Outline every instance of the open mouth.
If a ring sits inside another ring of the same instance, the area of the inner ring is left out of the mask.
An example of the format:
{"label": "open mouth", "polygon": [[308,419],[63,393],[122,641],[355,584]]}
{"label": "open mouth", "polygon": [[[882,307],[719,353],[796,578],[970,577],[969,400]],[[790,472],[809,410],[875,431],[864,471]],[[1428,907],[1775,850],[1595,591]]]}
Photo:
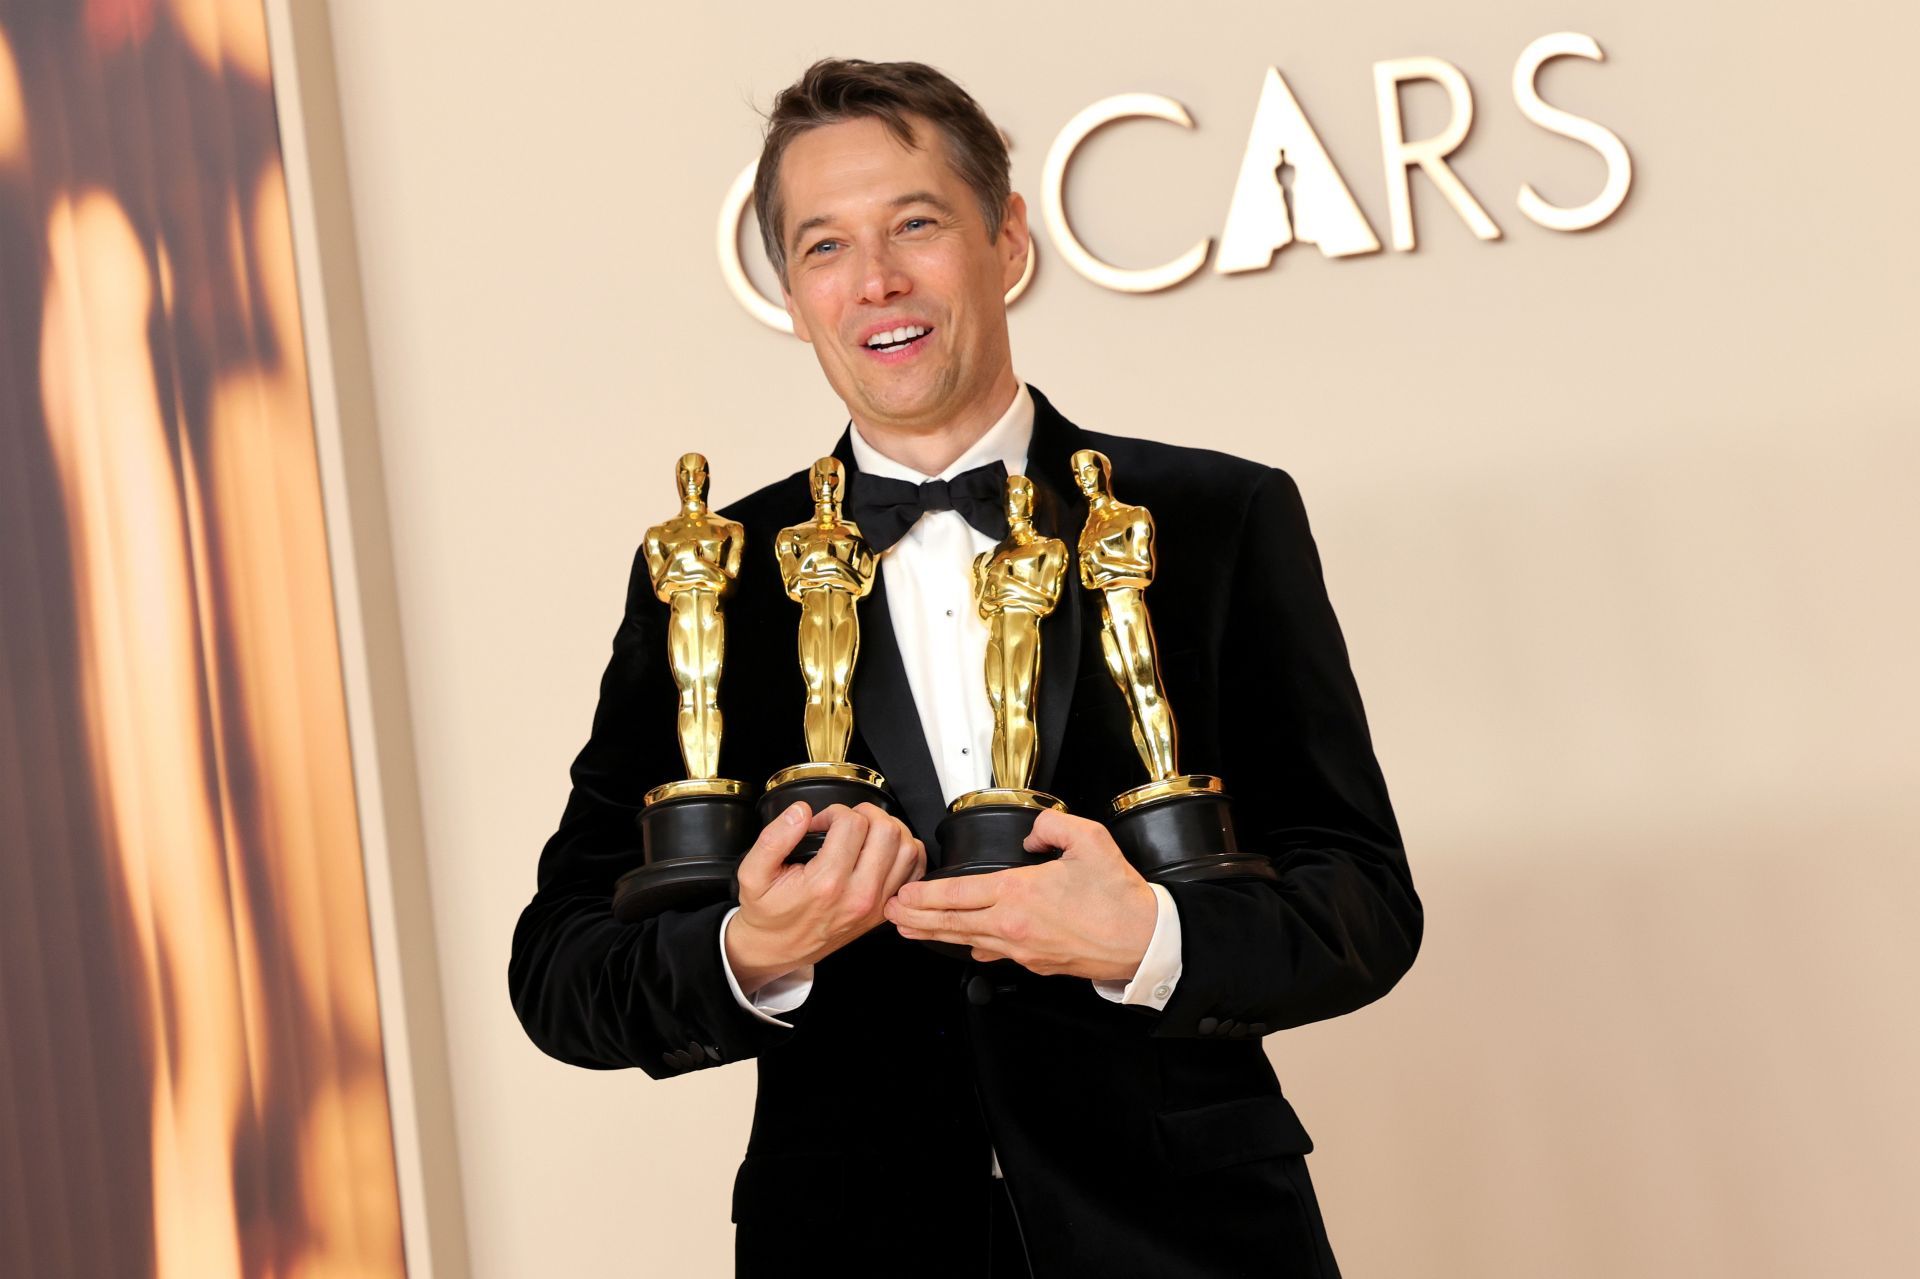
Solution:
{"label": "open mouth", "polygon": [[865,349],[875,354],[894,354],[908,351],[923,343],[934,331],[931,327],[916,325],[900,327],[873,335],[865,345]]}

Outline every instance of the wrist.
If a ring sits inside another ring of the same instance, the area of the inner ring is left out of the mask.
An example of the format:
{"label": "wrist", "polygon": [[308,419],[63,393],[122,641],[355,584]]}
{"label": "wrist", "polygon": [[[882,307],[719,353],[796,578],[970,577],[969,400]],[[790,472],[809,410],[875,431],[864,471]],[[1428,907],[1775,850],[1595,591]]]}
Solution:
{"label": "wrist", "polygon": [[1136,878],[1130,904],[1129,927],[1124,946],[1124,972],[1118,976],[1118,980],[1133,981],[1149,950],[1158,925],[1159,901],[1150,884],[1143,878]]}
{"label": "wrist", "polygon": [[727,923],[723,939],[723,946],[729,967],[742,991],[749,995],[799,968],[802,962],[783,957],[765,933],[742,915],[736,914]]}

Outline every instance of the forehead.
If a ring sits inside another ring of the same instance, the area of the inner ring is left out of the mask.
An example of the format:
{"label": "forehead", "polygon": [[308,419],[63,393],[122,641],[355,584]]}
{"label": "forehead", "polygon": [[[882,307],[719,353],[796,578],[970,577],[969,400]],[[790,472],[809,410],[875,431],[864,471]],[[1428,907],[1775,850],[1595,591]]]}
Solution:
{"label": "forehead", "polygon": [[781,158],[779,178],[785,206],[784,219],[789,227],[814,217],[847,216],[887,204],[902,194],[922,189],[949,196],[965,187],[947,160],[945,142],[938,130],[922,117],[909,116],[917,146],[907,147],[878,119],[864,118],[816,127],[794,139]]}

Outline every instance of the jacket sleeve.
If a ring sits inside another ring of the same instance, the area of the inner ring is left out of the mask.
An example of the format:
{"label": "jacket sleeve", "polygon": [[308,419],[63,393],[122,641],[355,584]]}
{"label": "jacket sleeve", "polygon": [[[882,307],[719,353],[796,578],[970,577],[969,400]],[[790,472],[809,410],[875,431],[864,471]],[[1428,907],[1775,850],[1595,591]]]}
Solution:
{"label": "jacket sleeve", "polygon": [[1184,973],[1152,1033],[1163,1036],[1262,1034],[1343,1014],[1384,995],[1410,967],[1420,945],[1423,918],[1339,626],[1327,597],[1321,566],[1297,487],[1286,473],[1269,469],[1254,488],[1243,520],[1220,654],[1221,745],[1241,848],[1266,854],[1278,872],[1277,882],[1170,884],[1182,924]]}
{"label": "jacket sleeve", "polygon": [[[508,976],[513,1007],[531,1040],[547,1054],[571,1064],[595,1068],[638,1067],[656,1078],[754,1056],[790,1037],[795,1030],[756,1018],[733,998],[722,961],[718,931],[731,903],[667,912],[637,924],[620,923],[611,912],[614,881],[643,861],[636,821],[646,790],[681,773],[675,733],[677,696],[665,654],[665,608],[654,599],[643,556],[636,556],[625,610],[603,678],[590,739],[571,766],[572,789],[558,829],[540,853],[537,891],[522,913],[514,933]],[[784,1015],[798,1025],[804,1006]]]}

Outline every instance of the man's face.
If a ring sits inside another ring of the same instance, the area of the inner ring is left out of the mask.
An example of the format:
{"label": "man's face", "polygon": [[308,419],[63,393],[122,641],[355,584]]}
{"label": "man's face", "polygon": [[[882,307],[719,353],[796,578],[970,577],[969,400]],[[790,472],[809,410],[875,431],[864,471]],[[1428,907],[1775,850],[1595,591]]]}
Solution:
{"label": "man's face", "polygon": [[[945,142],[928,121],[912,116],[918,148],[904,147],[879,120],[861,119],[816,128],[795,139],[782,158],[780,173],[788,263],[783,296],[797,335],[813,346],[826,377],[858,422],[896,429],[938,429],[986,403],[998,385],[1012,381],[1004,295],[1019,279],[1028,251],[1024,201],[1014,194],[997,239],[989,240],[979,201],[947,161]],[[882,347],[874,338],[902,328],[924,328],[925,335]]]}

